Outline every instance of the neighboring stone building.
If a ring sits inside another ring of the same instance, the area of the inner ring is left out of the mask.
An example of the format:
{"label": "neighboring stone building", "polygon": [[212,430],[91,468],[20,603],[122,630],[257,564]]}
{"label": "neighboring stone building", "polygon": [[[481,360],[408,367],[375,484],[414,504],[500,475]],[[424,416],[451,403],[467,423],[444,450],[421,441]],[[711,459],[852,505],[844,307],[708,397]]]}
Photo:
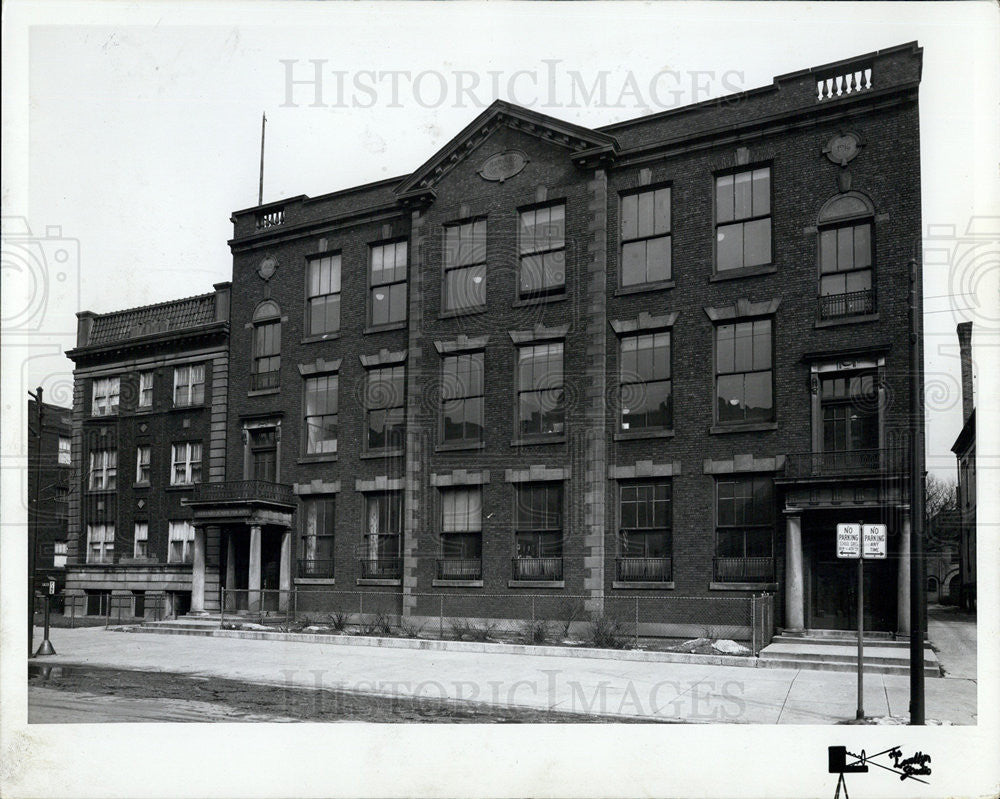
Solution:
{"label": "neighboring stone building", "polygon": [[[71,530],[66,595],[76,614],[154,616],[188,612],[192,602],[192,562],[206,553],[197,551],[191,512],[182,502],[201,481],[221,480],[224,475],[229,284],[222,283],[211,293],[155,305],[104,314],[79,312],[77,347],[66,354],[75,362],[72,455],[75,478],[70,505]],[[207,554],[213,566],[206,586],[194,585],[198,599],[205,595],[218,607],[217,552]]]}
{"label": "neighboring stone building", "polygon": [[977,606],[976,581],[976,543],[977,539],[976,478],[976,415],[973,390],[973,366],[971,346],[972,322],[958,324],[957,331],[960,348],[962,391],[963,427],[952,448],[957,458],[958,478],[958,509],[961,516],[961,529],[959,547],[960,606],[967,610],[975,610]]}
{"label": "neighboring stone building", "polygon": [[[70,486],[72,421],[70,409],[43,402],[42,409],[40,451],[36,434],[38,422],[38,406],[35,400],[28,400],[28,474],[27,487],[29,527],[37,534],[35,573],[37,590],[42,590],[50,579],[55,581],[57,592],[61,593],[65,583],[68,529],[68,499]],[[37,506],[35,502],[36,481],[38,489]]]}
{"label": "neighboring stone building", "polygon": [[213,477],[184,497],[196,530],[192,608],[214,608],[216,583],[247,592],[233,597],[233,607],[287,606],[293,587],[298,610],[330,611],[338,606],[332,592],[366,592],[364,605],[419,621],[439,614],[523,619],[546,613],[544,602],[580,596],[585,612],[615,612],[643,597],[643,622],[668,635],[747,625],[745,597],[776,591],[779,625],[791,630],[854,627],[853,565],[834,556],[837,521],[886,522],[890,558],[867,566],[868,630],[909,633],[909,520],[904,468],[911,370],[907,308],[911,258],[921,237],[918,95],[923,52],[913,43],[776,78],[770,86],[592,130],[498,100],[412,174],[312,198],[299,196],[234,213],[228,412],[213,418]]}

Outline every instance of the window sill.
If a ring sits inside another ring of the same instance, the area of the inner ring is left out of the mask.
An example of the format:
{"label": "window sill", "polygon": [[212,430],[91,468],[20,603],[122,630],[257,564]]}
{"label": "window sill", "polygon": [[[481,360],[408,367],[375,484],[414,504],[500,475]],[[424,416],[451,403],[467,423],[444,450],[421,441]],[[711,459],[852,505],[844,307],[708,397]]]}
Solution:
{"label": "window sill", "polygon": [[147,489],[151,488],[151,483],[147,482],[137,482],[132,485],[132,489]]}
{"label": "window sill", "polygon": [[564,291],[560,293],[546,296],[529,298],[521,298],[512,302],[511,307],[515,308],[559,302],[567,299],[567,293]]}
{"label": "window sill", "polygon": [[363,330],[363,334],[367,335],[370,334],[402,330],[407,327],[407,321],[404,321],[375,326],[375,325],[368,326]]}
{"label": "window sill", "polygon": [[663,429],[661,430],[638,430],[618,431],[613,434],[613,440],[617,441],[672,438],[676,435],[673,429]]}
{"label": "window sill", "polygon": [[356,578],[356,584],[360,586],[401,586],[401,579],[397,578]]}
{"label": "window sill", "polygon": [[561,444],[565,444],[567,440],[565,434],[556,434],[543,436],[512,439],[510,446],[512,447],[533,446],[538,445]]}
{"label": "window sill", "polygon": [[483,587],[484,583],[483,580],[448,580],[434,579],[432,582],[432,587]]}
{"label": "window sill", "polygon": [[777,422],[762,422],[760,423],[753,423],[726,425],[713,425],[709,430],[709,434],[722,434],[747,432],[770,431],[777,430]]}
{"label": "window sill", "polygon": [[266,389],[250,390],[247,392],[247,396],[250,397],[272,395],[280,394],[280,388],[270,388]]}
{"label": "window sill", "polygon": [[134,415],[145,415],[154,413],[155,411],[154,407],[150,406],[143,406],[141,407],[136,407],[134,411]]}
{"label": "window sill", "polygon": [[117,491],[117,489],[88,489],[84,492],[88,495],[94,496],[109,495],[114,495]]}
{"label": "window sill", "polygon": [[616,581],[612,582],[612,587],[616,589],[661,590],[672,590],[676,587],[674,581],[657,582],[641,581]]}
{"label": "window sill", "polygon": [[485,313],[488,307],[484,306],[477,306],[473,308],[463,309],[444,310],[439,312],[438,317],[437,315],[438,320],[443,320],[460,317],[475,315]]}
{"label": "window sill", "polygon": [[648,292],[671,289],[676,286],[675,280],[670,280],[660,281],[652,283],[639,284],[628,286],[620,286],[614,292],[614,296],[624,296]]}
{"label": "window sill", "polygon": [[331,341],[339,339],[342,335],[340,331],[310,336],[302,338],[300,342],[302,344],[316,343],[326,341]]}
{"label": "window sill", "polygon": [[304,465],[314,463],[326,463],[338,461],[339,457],[337,453],[326,453],[328,454],[306,455],[302,456],[297,460],[297,464]]}
{"label": "window sill", "polygon": [[876,312],[875,314],[859,315],[838,317],[833,319],[819,320],[815,323],[815,329],[824,328],[844,325],[877,322],[880,320],[880,315]]}
{"label": "window sill", "polygon": [[298,577],[293,581],[297,584],[302,585],[335,585],[335,578],[304,578]]}
{"label": "window sill", "polygon": [[485,442],[474,442],[466,443],[447,443],[434,445],[434,452],[446,452],[459,451],[480,450],[485,449]]}
{"label": "window sill", "polygon": [[397,449],[385,450],[379,450],[362,452],[359,456],[360,459],[376,459],[392,457],[401,457],[405,454],[405,450],[401,448]]}
{"label": "window sill", "polygon": [[205,403],[191,403],[193,404],[183,405],[173,404],[166,410],[171,411],[177,411],[179,412],[195,410],[202,410],[207,407]]}
{"label": "window sill", "polygon": [[763,275],[772,274],[777,272],[777,266],[773,264],[738,268],[715,273],[709,278],[709,282],[716,282]]}
{"label": "window sill", "polygon": [[734,582],[709,582],[709,590],[734,591],[747,591],[751,590],[762,591],[777,591],[779,585],[775,582],[746,582],[742,583]]}
{"label": "window sill", "polygon": [[176,485],[165,486],[163,490],[168,492],[175,491],[190,491],[200,484],[194,483],[190,484]]}
{"label": "window sill", "polygon": [[508,588],[565,588],[565,580],[551,581],[519,580],[509,580],[507,584]]}

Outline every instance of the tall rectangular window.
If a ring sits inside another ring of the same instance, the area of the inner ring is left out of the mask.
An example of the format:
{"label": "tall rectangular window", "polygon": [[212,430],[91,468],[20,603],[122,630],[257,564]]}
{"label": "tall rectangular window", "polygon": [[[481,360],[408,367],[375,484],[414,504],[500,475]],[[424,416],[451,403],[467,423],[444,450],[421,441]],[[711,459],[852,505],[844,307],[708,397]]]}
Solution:
{"label": "tall rectangular window", "polygon": [[[441,551],[443,559],[460,560],[480,560],[482,552],[482,492],[479,486],[462,487],[441,489],[442,514],[441,523]],[[480,579],[477,575],[471,579]]]}
{"label": "tall rectangular window", "polygon": [[54,546],[53,567],[59,569],[65,568],[67,564],[68,552],[68,545],[66,541],[55,541]]}
{"label": "tall rectangular window", "polygon": [[514,579],[558,580],[562,578],[563,526],[563,487],[560,482],[547,483],[524,483],[516,486]]}
{"label": "tall rectangular window", "polygon": [[193,485],[201,482],[202,460],[202,444],[198,442],[173,443],[172,450],[171,477],[171,485]]}
{"label": "tall rectangular window", "polygon": [[402,491],[389,491],[365,494],[366,508],[365,558],[361,564],[361,575],[366,578],[381,578],[398,579],[401,573],[400,542],[402,527]]}
{"label": "tall rectangular window", "polygon": [[139,558],[144,558],[148,557],[148,522],[136,522],[134,526],[134,557]]}
{"label": "tall rectangular window", "polygon": [[875,310],[872,289],[872,267],[871,224],[865,224],[825,229],[820,232],[820,306],[822,318],[871,313]]}
{"label": "tall rectangular window", "polygon": [[256,324],[253,330],[253,370],[251,382],[251,390],[261,390],[279,387],[281,336],[281,321],[276,319]]}
{"label": "tall rectangular window", "polygon": [[147,445],[141,445],[137,447],[136,468],[136,473],[135,482],[138,484],[149,484],[150,480],[150,469],[151,447]]}
{"label": "tall rectangular window", "polygon": [[717,421],[722,424],[765,422],[774,420],[772,356],[772,324],[770,318],[716,326],[716,373]]}
{"label": "tall rectangular window", "polygon": [[442,439],[444,443],[478,443],[483,440],[484,352],[473,352],[451,356],[445,356],[442,361],[443,375],[441,393]]}
{"label": "tall rectangular window", "polygon": [[622,482],[620,489],[619,561],[616,578],[621,581],[670,581],[672,574],[671,564],[672,544],[672,485],[669,479]]}
{"label": "tall rectangular window", "polygon": [[564,434],[565,406],[563,364],[563,344],[558,342],[519,347],[518,353],[518,397],[519,431],[521,435]]}
{"label": "tall rectangular window", "polygon": [[113,562],[115,530],[115,525],[111,523],[87,524],[87,563],[98,563],[109,564]]}
{"label": "tall rectangular window", "polygon": [[407,313],[406,305],[407,289],[407,241],[399,241],[383,244],[370,246],[370,325],[377,326],[405,321]]}
{"label": "tall rectangular window", "polygon": [[341,303],[341,254],[336,254],[313,259],[308,262],[307,312],[307,335],[314,336],[340,331]]}
{"label": "tall rectangular window", "polygon": [[330,374],[305,379],[305,402],[306,454],[332,454],[337,452],[338,444],[338,393],[339,379],[337,374]]}
{"label": "tall rectangular window", "polygon": [[193,545],[195,533],[194,526],[187,520],[169,521],[168,544],[168,563],[191,563],[193,559]]}
{"label": "tall rectangular window", "polygon": [[367,427],[367,450],[394,449],[401,449],[404,444],[405,421],[404,414],[404,394],[405,374],[404,367],[400,366],[368,369],[367,378],[366,405]]}
{"label": "tall rectangular window", "polygon": [[625,195],[621,200],[621,286],[626,287],[671,280],[671,188],[665,187],[658,189]]}
{"label": "tall rectangular window", "polygon": [[68,437],[60,436],[58,440],[58,463],[61,465],[71,465],[71,439]]}
{"label": "tall rectangular window", "polygon": [[174,387],[173,402],[175,406],[199,405],[204,403],[205,381],[205,364],[192,364],[174,368]]}
{"label": "tall rectangular window", "polygon": [[299,576],[313,578],[332,578],[334,574],[335,501],[333,497],[308,498],[302,501],[302,532],[300,542]]}
{"label": "tall rectangular window", "polygon": [[444,256],[444,292],[443,309],[449,311],[483,307],[486,302],[486,219],[480,219],[469,222],[445,227]]}
{"label": "tall rectangular window", "polygon": [[629,431],[667,429],[672,428],[672,383],[671,378],[670,331],[622,337],[621,344],[620,388],[621,429]]}
{"label": "tall rectangular window", "polygon": [[139,373],[139,395],[137,404],[139,408],[147,408],[152,407],[153,401],[154,379],[154,371],[143,371]]}
{"label": "tall rectangular window", "polygon": [[771,228],[771,207],[770,167],[756,169],[715,177],[716,203],[716,271],[721,272],[733,269],[770,264],[772,257]]}
{"label": "tall rectangular window", "polygon": [[838,374],[825,377],[821,380],[821,399],[823,434],[823,451],[827,453],[872,450],[878,449],[879,433],[878,394],[874,372],[862,372],[851,374]]}
{"label": "tall rectangular window", "polygon": [[774,516],[773,483],[771,477],[739,476],[718,479],[716,484],[717,494],[717,536],[716,553],[719,558],[771,558],[773,554],[773,538]]}
{"label": "tall rectangular window", "polygon": [[566,267],[565,246],[565,205],[561,203],[519,212],[519,236],[520,270],[519,291],[521,299],[549,295],[563,292],[565,288]]}
{"label": "tall rectangular window", "polygon": [[95,378],[92,382],[92,416],[101,416],[117,414],[119,405],[120,387],[120,377],[109,377],[107,378]]}
{"label": "tall rectangular window", "polygon": [[273,483],[277,481],[278,468],[277,453],[277,433],[275,427],[257,427],[249,430],[248,434],[250,479]]}
{"label": "tall rectangular window", "polygon": [[117,451],[112,449],[92,450],[90,456],[90,475],[89,486],[91,490],[115,490],[117,485]]}

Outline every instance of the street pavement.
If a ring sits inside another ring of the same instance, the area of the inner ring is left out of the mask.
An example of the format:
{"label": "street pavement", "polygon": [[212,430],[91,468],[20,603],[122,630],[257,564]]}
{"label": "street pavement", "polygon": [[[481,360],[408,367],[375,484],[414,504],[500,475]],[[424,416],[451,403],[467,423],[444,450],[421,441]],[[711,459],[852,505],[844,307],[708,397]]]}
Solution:
{"label": "street pavement", "polygon": [[[568,657],[387,648],[127,632],[91,628],[52,631],[52,641],[58,654],[44,658],[45,664],[76,664],[143,671],[219,677],[260,685],[336,689],[360,693],[487,703],[496,707],[528,708],[656,720],[773,724],[831,724],[855,719],[857,673],[755,668],[702,664],[637,662]],[[955,724],[976,724],[976,680],[957,676],[926,679],[926,719]],[[910,680],[901,676],[865,674],[865,715],[906,723]]]}
{"label": "street pavement", "polygon": [[977,680],[977,627],[976,616],[965,612],[954,606],[931,605],[928,609],[928,638],[938,651],[938,657],[947,677]]}

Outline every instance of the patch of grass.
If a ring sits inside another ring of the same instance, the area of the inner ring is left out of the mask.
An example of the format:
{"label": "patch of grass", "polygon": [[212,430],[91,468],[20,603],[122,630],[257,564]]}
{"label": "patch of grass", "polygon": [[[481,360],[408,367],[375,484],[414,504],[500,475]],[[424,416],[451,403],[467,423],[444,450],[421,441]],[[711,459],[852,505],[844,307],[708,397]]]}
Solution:
{"label": "patch of grass", "polygon": [[327,619],[333,629],[338,632],[342,632],[346,630],[348,623],[350,614],[344,612],[338,611],[333,613],[327,614]]}
{"label": "patch of grass", "polygon": [[525,643],[539,645],[547,643],[549,640],[551,631],[549,622],[542,620],[531,620],[522,623],[520,632]]}
{"label": "patch of grass", "polygon": [[449,625],[452,636],[457,640],[464,640],[482,642],[490,641],[494,639],[497,627],[497,623],[488,621],[482,622],[476,622],[465,619],[456,619],[449,622]]}
{"label": "patch of grass", "polygon": [[627,646],[629,639],[628,629],[625,624],[616,619],[602,615],[595,618],[588,624],[585,642],[590,646],[597,648],[622,649]]}

